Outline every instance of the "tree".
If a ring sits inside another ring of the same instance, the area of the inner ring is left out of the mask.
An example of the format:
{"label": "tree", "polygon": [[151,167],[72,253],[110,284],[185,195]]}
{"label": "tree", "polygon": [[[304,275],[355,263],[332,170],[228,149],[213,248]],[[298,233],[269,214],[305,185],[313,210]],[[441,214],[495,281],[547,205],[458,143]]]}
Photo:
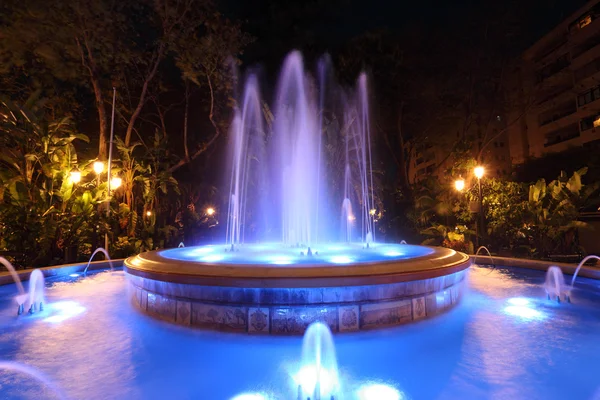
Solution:
{"label": "tree", "polygon": [[24,7],[19,1],[7,0],[11,2],[5,9],[9,11],[5,17],[7,24],[2,28],[1,35],[11,39],[2,41],[0,52],[7,68],[17,68],[21,65],[33,64],[33,68],[43,67],[42,73],[48,74],[72,85],[91,88],[98,116],[99,136],[99,157],[104,160],[107,154],[108,126],[108,117],[106,107],[107,90],[110,86],[112,72],[117,64],[126,63],[129,55],[122,41],[124,36],[123,27],[127,26],[125,15],[125,5],[120,2],[96,1],[91,3],[81,0],[48,2],[41,0],[33,0]]}
{"label": "tree", "polygon": [[[241,62],[239,58],[245,48],[253,39],[241,30],[239,24],[231,22],[207,4],[208,9],[202,11],[202,25],[188,26],[173,44],[173,48],[177,65],[181,71],[186,90],[185,104],[186,108],[184,126],[184,158],[170,168],[172,172],[204,153],[222,134],[227,124],[224,112],[227,106],[231,107],[236,103],[232,96],[237,81],[236,77],[237,67]],[[188,115],[190,82],[203,89],[207,90],[209,95],[208,118],[214,130],[210,138],[202,144],[191,154],[188,148]]]}

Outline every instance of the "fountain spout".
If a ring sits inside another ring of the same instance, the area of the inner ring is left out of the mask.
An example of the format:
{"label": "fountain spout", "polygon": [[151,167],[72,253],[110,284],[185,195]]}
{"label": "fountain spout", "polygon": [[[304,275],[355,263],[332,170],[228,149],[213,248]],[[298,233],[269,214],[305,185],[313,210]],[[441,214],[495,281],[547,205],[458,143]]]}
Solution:
{"label": "fountain spout", "polygon": [[593,259],[600,260],[600,257],[595,255],[588,255],[579,263],[573,275],[571,282],[571,286],[572,288],[574,284],[577,276],[581,268],[585,263],[587,261],[591,259]]}
{"label": "fountain spout", "polygon": [[565,284],[564,276],[562,271],[559,267],[555,266],[551,266],[548,270],[546,276],[544,287],[547,294],[548,299],[555,297],[559,304],[561,300],[561,296],[563,296],[567,302],[570,302],[570,292],[571,288]]}
{"label": "fountain spout", "polygon": [[87,274],[87,271],[94,257],[97,253],[102,252],[105,256],[106,258],[109,262],[111,269],[111,271],[115,271],[114,270],[113,264],[107,251],[103,248],[97,248],[92,254],[83,272],[84,276]]}

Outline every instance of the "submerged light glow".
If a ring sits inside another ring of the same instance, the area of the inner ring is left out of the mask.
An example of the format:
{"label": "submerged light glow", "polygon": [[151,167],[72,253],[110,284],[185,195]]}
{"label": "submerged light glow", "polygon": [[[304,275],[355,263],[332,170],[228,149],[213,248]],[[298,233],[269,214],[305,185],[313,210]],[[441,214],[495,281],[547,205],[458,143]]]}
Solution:
{"label": "submerged light glow", "polygon": [[221,261],[225,258],[223,255],[217,254],[211,254],[201,258],[200,260],[204,262],[216,262]]}
{"label": "submerged light glow", "polygon": [[529,299],[521,297],[515,297],[507,300],[508,305],[502,310],[505,314],[519,317],[525,320],[540,320],[545,318],[546,316],[544,313],[536,309],[535,308],[535,304],[530,301]]}
{"label": "submerged light glow", "polygon": [[230,399],[231,400],[268,400],[271,398],[267,395],[262,393],[242,393]]}
{"label": "submerged light glow", "polygon": [[311,396],[314,394],[315,388],[318,382],[320,386],[321,397],[331,395],[338,384],[336,375],[323,367],[319,368],[319,374],[316,365],[304,365],[293,378],[296,384],[301,386],[302,390],[306,395]]}
{"label": "submerged light glow", "polygon": [[516,298],[511,298],[507,301],[512,305],[517,306],[526,306],[530,304],[530,302],[528,299],[521,297],[514,297]]}
{"label": "submerged light glow", "polygon": [[359,400],[400,400],[404,398],[399,390],[391,386],[383,384],[374,383],[362,385],[357,391],[357,396]]}
{"label": "submerged light glow", "polygon": [[330,258],[329,261],[332,263],[339,264],[343,264],[352,263],[353,261],[353,259],[351,257],[343,255],[338,255]]}
{"label": "submerged light glow", "polygon": [[48,310],[50,315],[42,320],[45,322],[54,323],[59,323],[64,321],[68,319],[81,314],[86,311],[85,307],[74,301],[58,301],[60,302],[51,303],[45,306]]}

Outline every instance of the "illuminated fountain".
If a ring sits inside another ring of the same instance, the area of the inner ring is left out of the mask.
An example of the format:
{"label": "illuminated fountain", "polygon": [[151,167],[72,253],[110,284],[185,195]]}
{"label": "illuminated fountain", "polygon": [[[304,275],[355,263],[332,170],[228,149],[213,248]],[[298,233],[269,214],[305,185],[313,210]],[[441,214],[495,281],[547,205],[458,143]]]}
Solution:
{"label": "illuminated fountain", "polygon": [[15,298],[18,308],[17,315],[21,315],[26,308],[30,314],[33,314],[36,310],[39,311],[43,310],[44,296],[44,277],[42,272],[36,269],[31,272],[29,279],[29,291],[26,293],[19,277],[11,263],[3,257],[0,257],[0,263],[5,266],[10,273],[17,287],[19,293]]}
{"label": "illuminated fountain", "polygon": [[552,266],[548,268],[544,285],[544,288],[547,294],[548,300],[555,298],[559,303],[561,300],[561,295],[568,302],[570,302],[570,294],[572,287],[567,285],[565,282],[564,275],[561,269],[557,266]]}
{"label": "illuminated fountain", "polygon": [[89,268],[92,261],[97,253],[103,253],[104,255],[106,260],[108,260],[111,270],[114,271],[114,269],[112,261],[107,251],[103,248],[97,248],[92,254],[89,259],[87,264],[83,272],[84,277],[87,273],[88,268]]}
{"label": "illuminated fountain", "polygon": [[336,357],[332,334],[328,326],[319,322],[315,322],[310,325],[306,331],[303,339],[302,350],[302,359],[299,370],[294,377],[294,379],[298,386],[298,400],[303,400],[309,398],[316,400],[323,399],[338,398],[341,391]]}
{"label": "illuminated fountain", "polygon": [[273,106],[265,108],[256,74],[248,75],[230,126],[227,223],[223,245],[191,246],[143,253],[125,260],[125,270],[132,288],[132,303],[145,313],[180,324],[241,332],[302,335],[311,322],[322,321],[334,332],[352,331],[400,324],[435,315],[455,305],[460,299],[465,272],[470,264],[468,256],[449,249],[377,242],[375,233],[376,217],[375,186],[373,177],[367,77],[364,73],[359,76],[352,92],[333,84],[325,61],[320,62],[316,79],[307,73],[300,52],[293,52],[284,60]]}

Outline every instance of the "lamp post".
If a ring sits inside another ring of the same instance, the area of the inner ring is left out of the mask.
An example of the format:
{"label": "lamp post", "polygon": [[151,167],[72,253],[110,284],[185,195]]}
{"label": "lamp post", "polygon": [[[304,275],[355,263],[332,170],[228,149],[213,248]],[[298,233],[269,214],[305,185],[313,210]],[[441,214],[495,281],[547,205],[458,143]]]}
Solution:
{"label": "lamp post", "polygon": [[485,170],[483,166],[477,166],[474,170],[474,175],[476,176],[478,183],[478,203],[479,219],[477,223],[477,236],[476,240],[477,244],[476,244],[479,249],[479,230],[483,233],[485,229],[484,222],[483,204],[481,179],[484,176]]}
{"label": "lamp post", "polygon": [[[120,178],[111,178],[111,170],[112,154],[114,131],[114,122],[116,95],[116,89],[114,86],[113,89],[112,116],[111,119],[111,130],[109,144],[109,151],[107,167],[107,195],[108,199],[106,212],[107,222],[110,215],[111,184],[114,179],[118,179],[119,181],[117,186],[115,189],[119,187],[121,183]],[[108,233],[105,233],[105,250],[108,251]]]}

